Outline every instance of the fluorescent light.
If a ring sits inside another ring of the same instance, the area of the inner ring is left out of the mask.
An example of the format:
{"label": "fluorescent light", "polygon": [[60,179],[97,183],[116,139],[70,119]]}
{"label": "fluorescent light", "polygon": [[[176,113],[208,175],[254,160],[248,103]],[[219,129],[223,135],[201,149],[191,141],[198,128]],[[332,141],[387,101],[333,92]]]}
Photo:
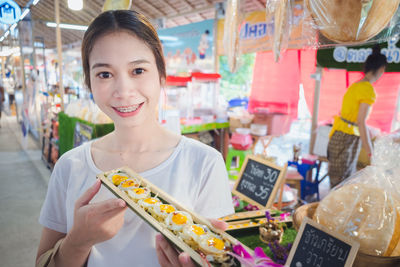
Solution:
{"label": "fluorescent light", "polygon": [[5,31],[4,37],[6,38],[10,33],[9,29],[6,33]]}
{"label": "fluorescent light", "polygon": [[73,10],[81,10],[83,7],[83,0],[68,0],[68,7]]}
{"label": "fluorescent light", "polygon": [[40,0],[34,0],[32,4],[32,5],[36,5]]}
{"label": "fluorescent light", "polygon": [[14,23],[10,28],[11,32],[12,31],[16,28],[17,24],[18,23]]}
{"label": "fluorescent light", "polygon": [[20,20],[24,20],[23,19],[30,11],[29,7],[28,9],[27,7],[23,12],[20,17]]}
{"label": "fluorescent light", "polygon": [[[88,27],[88,26],[79,25],[69,24],[64,24],[62,23],[58,25],[60,28],[76,30],[86,31]],[[48,22],[47,21],[46,26],[55,28],[56,26],[57,28],[57,24],[53,22]]]}
{"label": "fluorescent light", "polygon": [[0,43],[1,42],[3,41],[5,37],[3,35],[0,39]]}

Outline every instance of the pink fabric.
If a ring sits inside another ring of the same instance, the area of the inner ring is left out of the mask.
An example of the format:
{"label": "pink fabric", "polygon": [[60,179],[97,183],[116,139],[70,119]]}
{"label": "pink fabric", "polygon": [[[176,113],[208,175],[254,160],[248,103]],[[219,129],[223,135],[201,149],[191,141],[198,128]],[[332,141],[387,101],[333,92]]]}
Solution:
{"label": "pink fabric", "polygon": [[299,51],[297,50],[286,50],[277,64],[273,61],[273,52],[261,52],[256,55],[251,92],[249,100],[249,111],[254,112],[257,107],[267,108],[270,113],[277,113],[290,114],[293,118],[297,118],[297,108],[299,95],[298,91],[300,82]]}

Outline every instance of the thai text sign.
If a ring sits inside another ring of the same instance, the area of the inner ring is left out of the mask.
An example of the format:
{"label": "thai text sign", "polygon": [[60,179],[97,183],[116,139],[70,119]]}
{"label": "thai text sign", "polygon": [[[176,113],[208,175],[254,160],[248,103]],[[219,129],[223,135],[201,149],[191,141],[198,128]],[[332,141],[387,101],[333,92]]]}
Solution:
{"label": "thai text sign", "polygon": [[289,255],[288,260],[285,266],[294,267],[351,267],[353,263],[359,248],[359,243],[351,240],[346,237],[328,230],[328,229],[306,217],[303,221]]}
{"label": "thai text sign", "polygon": [[286,171],[286,166],[282,168],[257,156],[248,155],[245,160],[234,188],[233,193],[252,204],[261,207],[259,208],[267,207],[267,208],[273,204],[277,191],[281,184]]}

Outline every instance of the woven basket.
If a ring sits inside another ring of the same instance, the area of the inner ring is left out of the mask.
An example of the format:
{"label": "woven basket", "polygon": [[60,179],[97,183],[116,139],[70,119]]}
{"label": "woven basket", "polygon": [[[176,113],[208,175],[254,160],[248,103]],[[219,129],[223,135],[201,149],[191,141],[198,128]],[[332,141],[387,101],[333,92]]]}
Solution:
{"label": "woven basket", "polygon": [[[374,256],[365,254],[359,251],[354,262],[353,267],[370,267],[374,266],[385,267],[400,267],[400,256],[392,257]],[[317,208],[319,203],[315,202],[301,206],[301,207],[297,208],[293,216],[293,224],[296,230],[299,229],[303,219],[306,217],[308,217],[312,219],[315,212]]]}

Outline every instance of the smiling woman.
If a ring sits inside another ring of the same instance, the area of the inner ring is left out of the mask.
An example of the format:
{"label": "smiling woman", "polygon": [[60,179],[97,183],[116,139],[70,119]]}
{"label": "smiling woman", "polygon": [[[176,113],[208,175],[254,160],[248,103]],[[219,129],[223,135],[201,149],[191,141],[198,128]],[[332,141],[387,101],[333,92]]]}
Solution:
{"label": "smiling woman", "polygon": [[[233,213],[231,195],[224,162],[221,154],[214,149],[199,142],[167,131],[157,121],[155,112],[160,92],[166,77],[165,65],[161,45],[156,32],[146,18],[134,11],[121,10],[102,13],[91,24],[85,34],[82,44],[82,59],[86,85],[92,92],[96,103],[114,122],[115,130],[111,133],[67,152],[58,160],[49,183],[48,193],[41,212],[39,221],[44,227],[38,251],[38,266],[45,266],[160,266],[193,266],[188,254],[183,253],[179,255],[160,235],[156,238],[156,232],[134,214],[126,211],[126,204],[120,199],[116,199],[95,180],[96,174],[123,166],[128,166],[172,196],[185,206],[204,217],[217,218]],[[214,221],[215,227],[223,228],[222,222]]]}

